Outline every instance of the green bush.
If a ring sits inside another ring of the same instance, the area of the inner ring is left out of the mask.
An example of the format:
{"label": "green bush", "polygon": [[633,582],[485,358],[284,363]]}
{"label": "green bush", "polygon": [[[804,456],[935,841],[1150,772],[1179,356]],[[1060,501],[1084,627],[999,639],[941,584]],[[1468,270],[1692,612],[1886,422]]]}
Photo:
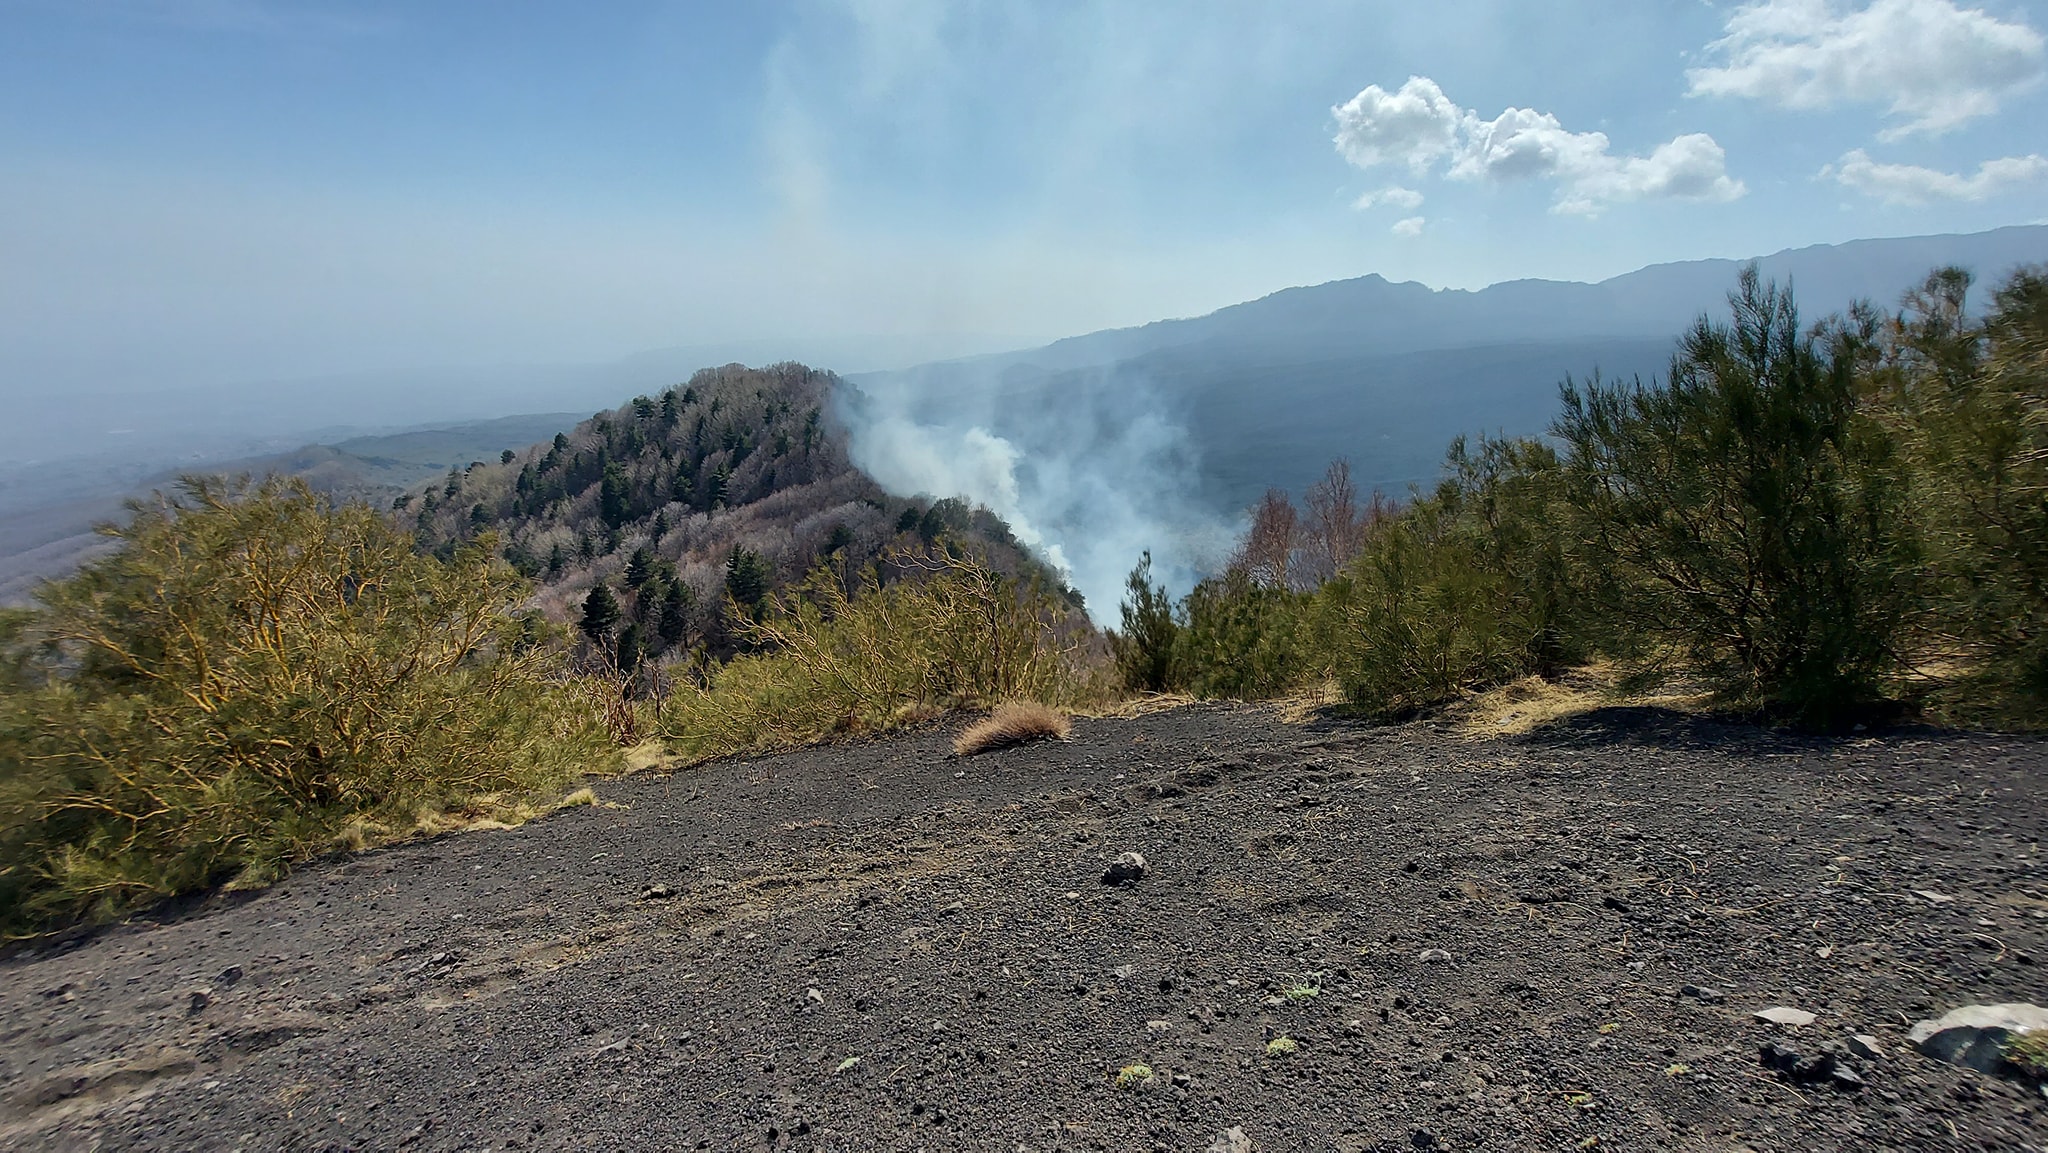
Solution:
{"label": "green bush", "polygon": [[1174,663],[1179,672],[1178,687],[1200,697],[1256,700],[1276,697],[1324,677],[1310,642],[1313,602],[1308,595],[1257,585],[1240,569],[1198,584],[1182,602],[1183,620],[1176,635]]}
{"label": "green bush", "polygon": [[1180,628],[1173,600],[1164,587],[1152,584],[1152,558],[1148,550],[1127,578],[1128,597],[1121,603],[1121,629],[1108,637],[1119,681],[1127,691],[1159,693],[1181,688],[1181,674],[1175,660]]}
{"label": "green bush", "polygon": [[1475,454],[1460,439],[1446,461],[1449,475],[1434,492],[1374,528],[1359,559],[1319,592],[1333,655],[1333,673],[1347,700],[1375,715],[1398,715],[1447,701],[1467,691],[1582,659],[1585,652],[1569,613],[1575,596],[1568,559],[1553,527],[1562,481],[1556,456],[1547,446],[1529,440],[1484,440]]}
{"label": "green bush", "polygon": [[1913,469],[1915,508],[1935,582],[1932,657],[1961,663],[1961,673],[1943,694],[1942,711],[1970,719],[2040,726],[2048,709],[2048,269],[2020,270],[1994,294],[1989,316],[1973,320],[1964,306],[1971,279],[1959,269],[1937,271],[1908,298],[1908,310],[1890,325],[1883,361],[1877,369],[1879,412],[1897,436]]}
{"label": "green bush", "polygon": [[1810,723],[1829,725],[1880,698],[1901,664],[1899,641],[1914,611],[1916,554],[1901,472],[1884,426],[1859,410],[1858,341],[1842,331],[1826,342],[1801,329],[1791,294],[1763,282],[1751,266],[1732,295],[1732,327],[1701,320],[1683,341],[1664,386],[1567,385],[1554,435],[1564,444],[1574,532],[1588,559],[1604,570],[1600,587],[1609,643],[1633,655],[1673,656],[1706,677],[1724,702]]}
{"label": "green bush", "polygon": [[883,562],[899,576],[885,584],[871,568],[849,596],[844,573],[823,566],[788,594],[768,596],[759,622],[741,618],[741,640],[754,651],[677,685],[660,706],[662,734],[671,747],[690,759],[806,743],[838,731],[876,731],[945,708],[1027,699],[1055,705],[1072,703],[1083,691],[1081,640],[1085,627],[1074,622],[1063,602],[1038,584],[1003,576],[977,557],[943,546],[890,553]]}
{"label": "green bush", "polygon": [[554,647],[530,643],[534,622],[514,616],[524,583],[491,557],[488,538],[458,549],[446,564],[414,553],[411,541],[364,505],[333,506],[298,482],[267,481],[254,487],[193,480],[177,496],[136,508],[115,553],[40,591],[37,607],[8,616],[0,640],[0,927],[13,934],[67,918],[115,916],[158,898],[230,880],[254,884],[366,827],[403,834],[430,813],[490,806],[502,794],[546,794],[617,757],[579,691],[562,681]]}

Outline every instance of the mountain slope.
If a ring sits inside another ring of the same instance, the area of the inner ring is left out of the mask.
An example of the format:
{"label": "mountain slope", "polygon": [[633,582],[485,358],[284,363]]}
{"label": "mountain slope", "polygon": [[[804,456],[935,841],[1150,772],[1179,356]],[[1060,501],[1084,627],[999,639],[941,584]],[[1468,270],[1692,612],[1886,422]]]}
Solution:
{"label": "mountain slope", "polygon": [[[1556,410],[1557,387],[1566,376],[1650,377],[1664,373],[1677,336],[1700,314],[1720,315],[1743,261],[1707,260],[1654,266],[1595,284],[1522,280],[1474,291],[1433,289],[1372,276],[1286,290],[1198,317],[1083,335],[1031,350],[849,378],[861,393],[848,412],[858,431],[888,423],[886,443],[901,444],[905,425],[936,445],[916,479],[931,487],[957,487],[989,503],[1073,557],[1089,549],[1104,559],[1075,565],[1083,590],[1113,588],[1143,548],[1180,559],[1183,573],[1198,572],[1216,546],[1199,522],[1234,519],[1270,485],[1300,491],[1336,456],[1348,457],[1359,484],[1395,493],[1434,480],[1448,442],[1458,434],[1540,434]],[[2048,262],[2048,227],[2030,225],[1977,234],[1871,240],[1785,251],[1757,260],[1765,275],[1792,283],[1809,320],[1841,310],[1860,297],[1888,307],[1937,266],[1971,267],[1988,289],[2022,263]],[[1104,515],[1094,494],[1139,491],[1146,515]],[[996,437],[1007,465],[975,447]]]}
{"label": "mountain slope", "polygon": [[824,561],[841,563],[849,581],[890,547],[929,544],[944,535],[969,540],[1006,573],[1056,579],[1023,551],[1001,519],[956,499],[894,498],[850,462],[843,432],[829,416],[838,376],[787,362],[754,370],[738,365],[697,371],[687,383],[599,414],[551,440],[459,470],[394,502],[427,550],[447,551],[485,531],[495,531],[506,559],[542,584],[536,602],[555,621],[578,621],[593,589],[601,584],[620,601],[622,627],[637,627],[634,643],[655,654],[701,648],[715,656],[730,651],[732,639],[724,608],[728,592],[745,609],[757,609],[766,594],[800,580]]}

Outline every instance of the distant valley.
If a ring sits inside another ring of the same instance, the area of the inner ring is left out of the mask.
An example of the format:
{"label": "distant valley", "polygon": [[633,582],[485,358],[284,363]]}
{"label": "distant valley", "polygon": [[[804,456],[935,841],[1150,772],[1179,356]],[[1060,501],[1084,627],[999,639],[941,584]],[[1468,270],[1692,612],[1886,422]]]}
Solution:
{"label": "distant valley", "polygon": [[121,516],[123,502],[174,482],[180,472],[283,474],[303,477],[318,490],[383,505],[408,488],[473,461],[496,461],[504,450],[522,448],[575,426],[582,414],[543,413],[345,439],[266,455],[194,462],[191,466],[136,475],[92,461],[81,467],[51,464],[11,488],[0,488],[0,604],[20,602],[41,580],[67,572],[98,552],[105,543],[92,526]]}

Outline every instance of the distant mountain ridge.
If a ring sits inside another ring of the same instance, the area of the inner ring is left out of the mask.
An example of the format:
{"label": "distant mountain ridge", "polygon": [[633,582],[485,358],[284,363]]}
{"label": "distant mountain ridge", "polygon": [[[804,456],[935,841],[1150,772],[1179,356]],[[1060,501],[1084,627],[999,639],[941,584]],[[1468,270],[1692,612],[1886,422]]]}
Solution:
{"label": "distant mountain ridge", "polygon": [[[1141,393],[1145,411],[1164,414],[1185,429],[1200,498],[1222,514],[1237,513],[1270,484],[1299,491],[1335,456],[1349,457],[1361,482],[1397,493],[1434,477],[1447,443],[1460,433],[1539,433],[1555,410],[1557,385],[1566,375],[1661,376],[1676,338],[1702,313],[1719,315],[1745,259],[1711,259],[1651,266],[1596,283],[1518,279],[1477,290],[1437,289],[1375,275],[1287,289],[1201,316],[1074,336],[1034,349],[848,377],[862,392],[934,426],[981,426],[1012,441],[1026,458],[1058,455],[1072,428],[1049,428],[1042,414],[1050,408],[1093,405],[1126,418],[1104,393]],[[1889,307],[1937,266],[1972,268],[1984,292],[2022,264],[2048,262],[2048,226],[2017,226],[1973,234],[1877,239],[1791,249],[1754,259],[1765,276],[1792,284],[1806,316],[1815,321],[1861,297]]]}
{"label": "distant mountain ridge", "polygon": [[1478,289],[1433,289],[1414,281],[1390,281],[1378,274],[1281,290],[1197,317],[1169,319],[1064,338],[1034,349],[936,362],[897,372],[847,374],[857,382],[971,366],[979,370],[1025,365],[1046,371],[1103,365],[1170,348],[1226,340],[1297,341],[1310,358],[1343,349],[1382,354],[1493,343],[1675,335],[1702,311],[1716,310],[1741,268],[1754,261],[1766,277],[1792,282],[1800,299],[1830,313],[1861,296],[1885,305],[1935,267],[1952,263],[1972,268],[1981,284],[1995,282],[2019,265],[2048,261],[2048,225],[2028,225],[1970,234],[1871,239],[1785,250],[1755,258],[1717,258],[1652,265],[1594,283],[1521,278]]}

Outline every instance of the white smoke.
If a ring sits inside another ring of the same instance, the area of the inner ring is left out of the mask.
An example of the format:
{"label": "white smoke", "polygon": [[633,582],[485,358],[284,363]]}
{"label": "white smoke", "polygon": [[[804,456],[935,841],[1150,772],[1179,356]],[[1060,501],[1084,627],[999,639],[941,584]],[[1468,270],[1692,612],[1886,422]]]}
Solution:
{"label": "white smoke", "polygon": [[1114,625],[1128,574],[1146,550],[1153,555],[1154,578],[1179,593],[1216,566],[1231,544],[1237,526],[1223,522],[1196,500],[1199,473],[1189,437],[1145,382],[1101,369],[1060,376],[1057,387],[1005,387],[992,372],[936,381],[907,374],[867,380],[844,395],[839,414],[848,427],[853,461],[894,495],[968,498],[1005,518],[1017,537],[1082,593],[1094,621]]}

